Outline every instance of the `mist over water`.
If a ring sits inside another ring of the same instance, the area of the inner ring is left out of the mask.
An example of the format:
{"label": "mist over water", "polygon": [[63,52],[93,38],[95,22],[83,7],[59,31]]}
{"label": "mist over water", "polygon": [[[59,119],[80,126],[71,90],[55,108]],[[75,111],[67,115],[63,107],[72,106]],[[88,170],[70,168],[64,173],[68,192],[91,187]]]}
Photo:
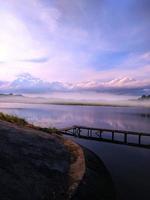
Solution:
{"label": "mist over water", "polygon": [[21,95],[15,94],[7,95],[0,94],[0,107],[4,102],[12,104],[11,103],[38,104],[81,104],[88,105],[86,104],[94,105],[98,105],[119,106],[128,106],[145,107],[150,108],[150,100],[139,100],[139,96],[128,95],[118,94],[105,93],[95,92],[88,92],[82,91],[80,92],[52,92],[48,94],[45,94],[41,96],[41,94],[24,94],[26,95],[19,94]]}
{"label": "mist over water", "polygon": [[0,111],[19,116],[25,118],[28,122],[39,126],[46,127],[54,127],[59,128],[71,126],[76,125],[81,125],[102,128],[111,128],[116,129],[136,131],[149,132],[150,128],[150,108],[138,107],[118,107],[96,106],[86,106],[56,105],[38,104],[8,103],[0,103]]}

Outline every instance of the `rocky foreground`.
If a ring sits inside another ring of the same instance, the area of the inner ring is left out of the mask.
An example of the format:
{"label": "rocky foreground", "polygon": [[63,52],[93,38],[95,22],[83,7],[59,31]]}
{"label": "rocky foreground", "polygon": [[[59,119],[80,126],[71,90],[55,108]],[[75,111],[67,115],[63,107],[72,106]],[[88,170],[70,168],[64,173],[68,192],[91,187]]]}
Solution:
{"label": "rocky foreground", "polygon": [[70,165],[70,154],[62,143],[56,138],[52,136],[39,131],[27,129],[23,129],[5,122],[1,122],[0,127],[0,192],[0,199],[3,200],[30,200],[59,199],[65,199],[64,195],[66,192],[68,184],[68,173]]}
{"label": "rocky foreground", "polygon": [[54,134],[51,135],[34,129],[22,127],[6,122],[0,121],[0,200],[59,200],[76,199],[81,200],[94,198],[92,199],[114,199],[113,189],[111,179],[102,163],[97,161],[97,158],[92,157],[92,152],[88,153],[88,150],[84,150],[78,145],[72,142]]}

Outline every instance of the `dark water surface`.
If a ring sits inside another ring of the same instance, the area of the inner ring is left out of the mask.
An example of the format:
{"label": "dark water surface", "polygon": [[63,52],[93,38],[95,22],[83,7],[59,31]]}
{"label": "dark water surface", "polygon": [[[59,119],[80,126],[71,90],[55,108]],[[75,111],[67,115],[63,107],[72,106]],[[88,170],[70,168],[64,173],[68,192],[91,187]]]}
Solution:
{"label": "dark water surface", "polygon": [[[94,127],[105,128],[111,128],[124,130],[139,131],[150,133],[150,108],[134,107],[108,107],[86,106],[69,106],[55,105],[33,104],[20,104],[0,103],[0,111],[10,114],[14,114],[27,120],[31,123],[41,126],[46,127],[55,127],[59,128],[66,127],[73,125],[82,125]],[[87,147],[93,151],[102,159],[110,173],[114,182],[115,186],[117,192],[118,200],[150,200],[150,150],[135,147],[131,147],[120,145],[93,141],[89,141],[77,138],[71,138],[74,140],[83,145]]]}

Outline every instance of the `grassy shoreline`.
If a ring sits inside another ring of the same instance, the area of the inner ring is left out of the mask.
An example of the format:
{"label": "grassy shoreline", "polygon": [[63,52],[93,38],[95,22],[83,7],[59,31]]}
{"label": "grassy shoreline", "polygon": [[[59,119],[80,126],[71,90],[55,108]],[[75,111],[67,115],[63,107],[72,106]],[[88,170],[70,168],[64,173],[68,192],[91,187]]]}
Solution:
{"label": "grassy shoreline", "polygon": [[17,117],[18,116],[13,115],[5,114],[1,112],[0,113],[0,120],[5,121],[16,124],[22,126],[27,126],[28,124],[28,123],[25,119]]}
{"label": "grassy shoreline", "polygon": [[57,105],[72,106],[100,106],[115,107],[128,107],[131,105],[120,105],[110,104],[96,103],[82,103],[78,102],[80,103],[76,102],[61,102],[63,103],[60,102],[56,103],[58,102],[54,103],[45,103],[43,104]]}
{"label": "grassy shoreline", "polygon": [[23,118],[18,117],[14,115],[5,114],[1,112],[0,113],[0,120],[7,122],[23,127],[31,128],[34,129],[46,132],[47,133],[51,133],[49,134],[54,133],[58,133],[58,129],[49,127],[50,128],[44,128],[37,126],[34,125],[29,123]]}

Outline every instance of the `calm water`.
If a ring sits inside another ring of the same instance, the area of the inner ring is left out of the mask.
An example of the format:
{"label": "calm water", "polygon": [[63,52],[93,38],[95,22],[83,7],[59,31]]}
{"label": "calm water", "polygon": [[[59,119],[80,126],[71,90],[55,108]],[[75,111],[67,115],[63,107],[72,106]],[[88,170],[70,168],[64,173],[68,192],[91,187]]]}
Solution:
{"label": "calm water", "polygon": [[[83,106],[70,106],[27,104],[18,104],[0,103],[0,111],[7,113],[16,115],[24,118],[33,124],[45,127],[55,127],[59,128],[66,127],[73,125],[81,125],[104,128],[112,128],[126,130],[136,131],[140,131],[150,133],[150,108],[132,107],[105,107]],[[150,185],[150,150],[142,149],[135,147],[131,147],[101,142],[89,141],[77,138],[71,138],[84,145],[92,150],[102,159],[110,173],[113,179],[115,186],[117,192],[118,200],[150,200],[150,193],[149,189]]]}

